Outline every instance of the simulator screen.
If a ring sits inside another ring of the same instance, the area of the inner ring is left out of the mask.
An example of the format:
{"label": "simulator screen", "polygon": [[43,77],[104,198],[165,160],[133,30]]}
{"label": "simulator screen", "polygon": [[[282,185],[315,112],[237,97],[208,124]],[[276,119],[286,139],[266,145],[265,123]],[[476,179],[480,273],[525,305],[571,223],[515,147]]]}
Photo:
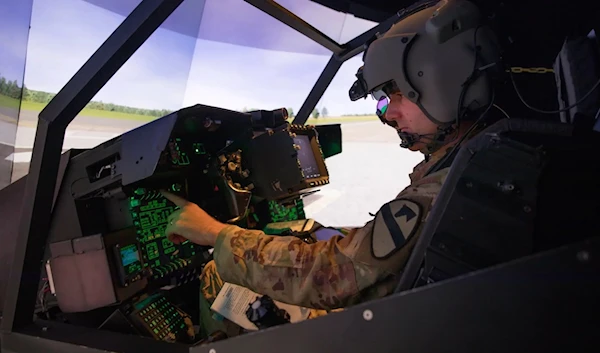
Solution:
{"label": "simulator screen", "polygon": [[317,162],[314,155],[309,138],[309,136],[303,135],[299,135],[294,138],[294,143],[300,147],[298,151],[298,156],[304,176],[308,179],[312,178],[316,178],[321,176],[317,165]]}

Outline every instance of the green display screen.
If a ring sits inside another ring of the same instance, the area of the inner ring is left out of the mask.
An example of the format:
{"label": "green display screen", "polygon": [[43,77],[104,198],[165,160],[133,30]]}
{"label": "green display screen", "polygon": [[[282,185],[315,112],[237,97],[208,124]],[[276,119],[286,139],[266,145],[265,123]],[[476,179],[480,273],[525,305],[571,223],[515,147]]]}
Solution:
{"label": "green display screen", "polygon": [[299,199],[287,204],[281,204],[276,201],[269,201],[269,209],[272,222],[279,222],[296,220],[305,219],[303,200]]}
{"label": "green display screen", "polygon": [[[171,213],[176,210],[175,206],[162,196],[158,190],[148,190],[143,188],[139,188],[134,191],[135,196],[130,197],[130,209],[132,217],[137,233],[137,239],[140,243],[141,253],[145,267],[149,267],[153,269],[164,266],[181,258],[188,258],[196,255],[195,246],[191,243],[185,243],[178,247],[165,236],[165,230],[168,222],[168,218]],[[176,191],[178,187],[172,186],[171,190]]]}
{"label": "green display screen", "polygon": [[139,252],[136,245],[132,244],[120,248],[120,252],[122,265],[124,269],[125,275],[128,276],[138,272],[141,270],[141,264]]}

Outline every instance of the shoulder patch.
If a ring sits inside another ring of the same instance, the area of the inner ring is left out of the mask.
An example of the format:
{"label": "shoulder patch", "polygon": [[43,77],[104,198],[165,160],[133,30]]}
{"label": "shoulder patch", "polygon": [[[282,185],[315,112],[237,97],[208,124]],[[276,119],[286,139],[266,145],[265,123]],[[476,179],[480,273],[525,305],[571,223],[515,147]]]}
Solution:
{"label": "shoulder patch", "polygon": [[414,234],[420,225],[422,214],[422,207],[417,203],[408,199],[396,199],[382,206],[375,217],[372,233],[371,241],[372,253],[375,258],[382,259],[386,258],[402,248]]}

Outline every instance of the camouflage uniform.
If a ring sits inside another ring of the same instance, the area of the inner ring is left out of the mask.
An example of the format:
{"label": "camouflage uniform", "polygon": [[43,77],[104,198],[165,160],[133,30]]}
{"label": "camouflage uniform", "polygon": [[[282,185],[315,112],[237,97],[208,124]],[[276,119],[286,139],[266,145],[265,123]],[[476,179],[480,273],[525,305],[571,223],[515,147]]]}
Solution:
{"label": "camouflage uniform", "polygon": [[405,264],[445,179],[449,168],[443,169],[424,177],[427,171],[444,156],[451,144],[431,155],[429,159],[416,166],[410,176],[412,184],[399,193],[396,199],[408,200],[420,206],[418,225],[403,245],[388,257],[374,257],[372,241],[375,220],[370,221],[363,227],[350,230],[345,236],[335,236],[327,241],[308,244],[295,237],[270,236],[261,231],[244,229],[233,225],[228,226],[218,235],[214,250],[214,261],[207,265],[201,276],[201,300],[202,322],[209,334],[218,328],[231,336],[240,332],[240,328],[227,320],[211,322],[210,306],[214,301],[224,281],[243,286],[255,292],[267,295],[278,301],[316,309],[311,312],[310,318],[323,315],[332,310],[388,295],[393,291],[399,279],[398,275]]}

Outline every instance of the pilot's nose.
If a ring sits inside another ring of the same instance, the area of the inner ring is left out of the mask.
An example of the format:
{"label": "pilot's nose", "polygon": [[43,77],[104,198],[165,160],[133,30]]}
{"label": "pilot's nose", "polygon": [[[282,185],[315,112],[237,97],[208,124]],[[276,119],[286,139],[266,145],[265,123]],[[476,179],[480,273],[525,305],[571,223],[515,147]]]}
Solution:
{"label": "pilot's nose", "polygon": [[401,103],[402,97],[397,95],[392,95],[388,104],[386,112],[384,116],[384,119],[391,122],[395,122],[401,119],[402,118],[401,107]]}

